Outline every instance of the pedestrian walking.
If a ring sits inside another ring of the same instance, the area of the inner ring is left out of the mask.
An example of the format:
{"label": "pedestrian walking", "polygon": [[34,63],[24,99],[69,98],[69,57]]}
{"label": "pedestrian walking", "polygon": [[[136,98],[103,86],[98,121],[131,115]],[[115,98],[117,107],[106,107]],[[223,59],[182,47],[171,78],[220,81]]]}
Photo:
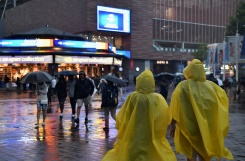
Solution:
{"label": "pedestrian walking", "polygon": [[55,88],[57,82],[55,77],[54,76],[52,80],[51,80],[52,94],[53,95],[56,93]]}
{"label": "pedestrian walking", "polygon": [[238,82],[237,82],[235,77],[232,77],[231,89],[234,101],[237,97],[238,93]]}
{"label": "pedestrian walking", "polygon": [[205,71],[203,67],[203,63],[197,59],[193,59],[189,65],[184,69],[183,73],[187,80],[180,82],[178,86],[175,89],[172,95],[170,105],[170,109],[172,116],[172,122],[170,126],[170,133],[174,140],[176,151],[186,156],[188,161],[196,161],[197,157],[199,157],[201,161],[210,161],[215,156],[219,161],[221,157],[231,160],[233,159],[232,153],[224,146],[224,140],[228,132],[229,126],[229,109],[228,98],[225,91],[214,83],[210,81],[206,80]]}
{"label": "pedestrian walking", "polygon": [[50,107],[51,106],[52,98],[52,88],[50,82],[47,83],[48,87],[48,91],[47,95],[48,99],[48,106]]}
{"label": "pedestrian walking", "polygon": [[67,96],[67,81],[66,81],[64,76],[62,75],[60,75],[59,78],[58,82],[56,84],[55,88],[56,94],[58,98],[60,110],[60,121],[62,121],[63,117],[64,104]]}
{"label": "pedestrian walking", "polygon": [[17,87],[17,91],[21,90],[20,87],[21,87],[20,78],[18,76],[16,82]]}
{"label": "pedestrian walking", "polygon": [[166,137],[170,116],[167,103],[161,95],[154,92],[155,86],[154,78],[152,72],[149,70],[144,70],[136,79],[136,91],[135,91],[128,95],[125,102],[120,110],[117,115],[116,120],[116,127],[118,131],[117,141],[114,145],[114,149],[110,150],[104,157],[101,161],[134,161],[138,160],[145,161],[176,161],[176,157]]}
{"label": "pedestrian walking", "polygon": [[4,81],[5,89],[8,90],[9,90],[9,82],[10,80],[8,76],[6,75],[5,74]]}
{"label": "pedestrian walking", "polygon": [[178,74],[175,80],[174,85],[175,87],[182,81],[180,76]]}
{"label": "pedestrian walking", "polygon": [[103,128],[105,131],[109,130],[109,113],[111,113],[111,117],[116,121],[116,111],[118,103],[118,89],[111,81],[107,80],[107,83],[103,89],[102,94],[102,103],[101,107],[104,108],[105,123],[105,127]]}
{"label": "pedestrian walking", "polygon": [[208,77],[207,75],[207,79],[210,81],[214,82],[215,84],[219,85],[218,81],[214,76],[212,72]]}
{"label": "pedestrian walking", "polygon": [[98,87],[99,93],[101,93],[102,95],[103,89],[107,83],[107,81],[105,79],[101,78],[100,81],[99,85],[98,83]]}
{"label": "pedestrian walking", "polygon": [[97,92],[97,88],[96,87],[93,79],[92,78],[88,78],[93,84],[94,87],[93,94],[88,96],[89,98],[89,110],[92,110],[92,101],[94,96]]}
{"label": "pedestrian walking", "polygon": [[169,82],[166,78],[162,77],[159,84],[160,92],[160,93],[165,99],[166,101],[168,96]]}
{"label": "pedestrian walking", "polygon": [[84,103],[85,109],[85,124],[89,123],[88,122],[89,102],[90,104],[89,99],[90,99],[89,96],[91,96],[93,94],[94,90],[94,86],[92,82],[87,78],[86,79],[86,75],[84,71],[80,71],[79,74],[79,78],[80,79],[76,80],[75,87],[74,96],[77,103],[77,119],[76,117],[75,122],[79,127],[80,119],[79,121],[81,108],[83,105]]}
{"label": "pedestrian walking", "polygon": [[224,85],[222,80],[221,80],[219,76],[216,76],[217,82],[218,80],[218,85],[223,89],[224,89]]}
{"label": "pedestrian walking", "polygon": [[45,126],[45,122],[47,111],[48,98],[47,97],[48,90],[48,86],[45,82],[41,82],[37,84],[36,92],[37,96],[38,96],[36,101],[37,105],[37,123],[35,124],[35,128],[39,128],[39,123],[41,111],[42,111],[43,115],[43,119],[42,126]]}
{"label": "pedestrian walking", "polygon": [[67,89],[70,100],[70,103],[72,111],[71,120],[73,121],[75,120],[76,106],[76,101],[74,97],[74,93],[75,85],[76,80],[75,80],[73,75],[69,75],[68,80]]}

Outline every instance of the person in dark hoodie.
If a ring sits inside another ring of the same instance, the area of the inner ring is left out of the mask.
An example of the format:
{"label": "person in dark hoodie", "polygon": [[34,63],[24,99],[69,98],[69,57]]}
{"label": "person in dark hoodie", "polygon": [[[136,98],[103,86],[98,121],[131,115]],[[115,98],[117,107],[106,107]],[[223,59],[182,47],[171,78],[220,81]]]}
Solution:
{"label": "person in dark hoodie", "polygon": [[75,120],[75,124],[76,122],[78,127],[79,125],[79,120],[81,108],[83,105],[84,103],[85,107],[85,124],[89,123],[88,122],[88,117],[89,105],[90,97],[93,94],[94,90],[94,86],[92,82],[87,78],[86,79],[86,75],[84,71],[80,71],[79,74],[79,78],[80,79],[76,80],[74,94],[74,99],[76,100],[77,104],[77,118]]}
{"label": "person in dark hoodie", "polygon": [[111,81],[107,80],[107,82],[104,88],[103,87],[102,96],[102,102],[101,107],[105,108],[104,109],[105,121],[105,127],[102,129],[106,131],[109,130],[109,114],[110,112],[112,117],[116,122],[116,111],[118,103],[118,89]]}
{"label": "person in dark hoodie", "polygon": [[67,81],[66,81],[64,76],[62,75],[61,74],[57,83],[56,82],[55,90],[57,94],[58,99],[60,108],[60,121],[62,121],[63,117],[64,104],[67,96]]}

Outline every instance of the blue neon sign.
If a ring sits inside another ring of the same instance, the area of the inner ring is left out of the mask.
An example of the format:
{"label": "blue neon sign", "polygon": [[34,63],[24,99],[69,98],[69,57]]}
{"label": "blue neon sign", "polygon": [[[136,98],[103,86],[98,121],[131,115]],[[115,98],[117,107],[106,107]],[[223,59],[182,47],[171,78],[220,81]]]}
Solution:
{"label": "blue neon sign", "polygon": [[96,49],[96,42],[87,42],[83,41],[67,40],[54,40],[54,46],[69,48],[91,48]]}
{"label": "blue neon sign", "polygon": [[131,52],[130,51],[122,50],[118,50],[117,49],[116,54],[126,56],[124,57],[130,58],[131,56]]}
{"label": "blue neon sign", "polygon": [[53,45],[53,39],[4,39],[0,40],[0,47],[52,47]]}
{"label": "blue neon sign", "polygon": [[0,40],[0,47],[36,47],[36,40],[34,39],[30,39],[32,40]]}

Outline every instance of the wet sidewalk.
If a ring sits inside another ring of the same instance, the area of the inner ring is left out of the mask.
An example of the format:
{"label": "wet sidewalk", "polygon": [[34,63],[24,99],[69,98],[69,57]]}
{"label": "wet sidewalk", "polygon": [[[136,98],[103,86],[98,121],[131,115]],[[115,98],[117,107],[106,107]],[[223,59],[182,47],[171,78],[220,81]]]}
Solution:
{"label": "wet sidewalk", "polygon": [[[83,124],[85,113],[84,106],[80,116],[81,123],[78,131],[72,128],[71,115],[71,110],[69,102],[69,99],[66,100],[64,112],[63,121],[59,121],[59,116],[58,103],[55,97],[51,107],[51,111],[47,115],[46,126],[35,130],[34,125],[36,122],[36,96],[34,92],[0,91],[0,156],[0,160],[13,161],[17,160],[30,161],[41,161],[45,160],[60,161],[74,160],[85,161],[100,161],[108,150],[112,149],[116,139],[117,131],[115,128],[115,122],[110,116],[110,128],[109,132],[103,132],[104,122],[104,114],[100,107],[101,103],[101,99],[99,95],[95,95],[89,115],[89,121],[87,125]],[[245,140],[245,124],[245,95],[243,91],[238,100],[230,100],[230,128],[228,136],[225,142],[227,148],[231,150],[236,161],[241,160],[245,160],[244,148]],[[128,94],[135,90],[135,86],[130,85],[120,100],[117,113]],[[177,154],[178,161],[186,160],[183,155]],[[167,134],[168,139],[174,149],[173,139]],[[168,102],[170,101],[171,91],[169,92]]]}

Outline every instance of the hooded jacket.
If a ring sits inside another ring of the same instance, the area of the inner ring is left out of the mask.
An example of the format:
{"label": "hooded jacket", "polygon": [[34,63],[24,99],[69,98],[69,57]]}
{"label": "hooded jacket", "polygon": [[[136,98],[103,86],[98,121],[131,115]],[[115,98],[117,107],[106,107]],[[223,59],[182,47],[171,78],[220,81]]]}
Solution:
{"label": "hooded jacket", "polygon": [[174,140],[177,153],[178,152],[183,154],[189,158],[191,158],[193,151],[193,147],[206,161],[211,160],[212,157],[215,156],[219,159],[221,157],[228,159],[234,159],[231,153],[224,145],[224,140],[228,132],[229,128],[229,114],[228,110],[229,106],[227,96],[224,90],[214,83],[206,79],[205,70],[204,72],[203,64],[199,60],[195,59],[185,68],[183,73],[187,80],[180,82],[174,91],[172,95],[170,106],[170,110],[173,118],[176,122],[176,127]]}
{"label": "hooded jacket", "polygon": [[152,72],[148,70],[146,70],[139,75],[136,80],[136,91],[132,92],[127,98],[125,102],[117,115],[116,120],[116,127],[118,131],[118,141],[114,144],[114,148],[107,153],[103,159],[103,161],[134,161],[138,160],[143,161],[176,161],[175,155],[169,143],[166,138],[166,133],[170,117],[169,109],[167,104],[164,98],[160,94],[154,93],[155,85],[154,78]]}

